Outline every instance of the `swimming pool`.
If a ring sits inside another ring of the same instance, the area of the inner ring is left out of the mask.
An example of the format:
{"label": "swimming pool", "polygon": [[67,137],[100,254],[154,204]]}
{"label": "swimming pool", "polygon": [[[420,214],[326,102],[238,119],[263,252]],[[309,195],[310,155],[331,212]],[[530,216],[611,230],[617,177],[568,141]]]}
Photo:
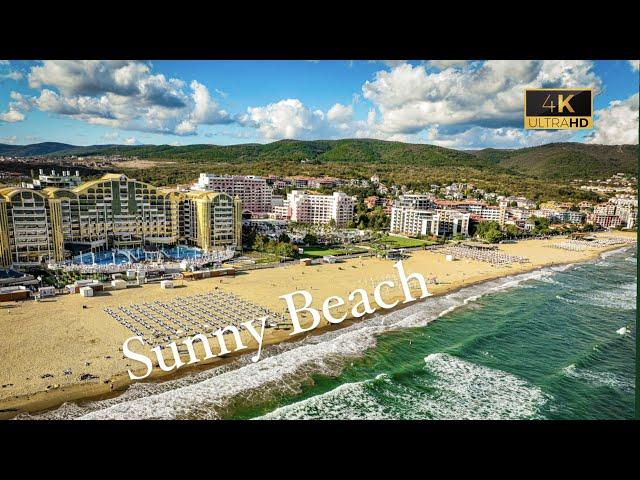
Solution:
{"label": "swimming pool", "polygon": [[188,246],[175,246],[170,248],[165,248],[154,251],[149,251],[142,248],[130,249],[122,249],[93,253],[85,253],[73,257],[72,262],[76,264],[92,265],[91,264],[103,265],[133,263],[145,260],[153,261],[157,260],[174,261],[179,261],[185,259],[196,259],[202,257],[203,253],[200,248]]}

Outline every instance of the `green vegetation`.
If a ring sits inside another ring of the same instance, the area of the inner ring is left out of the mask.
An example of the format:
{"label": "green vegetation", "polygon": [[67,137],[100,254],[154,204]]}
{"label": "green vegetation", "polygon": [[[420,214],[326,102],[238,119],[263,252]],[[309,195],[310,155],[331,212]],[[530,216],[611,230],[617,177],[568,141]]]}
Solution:
{"label": "green vegetation", "polygon": [[[246,232],[243,232],[243,244],[249,249],[248,252],[257,252],[261,254],[265,254],[269,255],[278,260],[283,257],[293,257],[297,255],[298,247],[292,243],[286,234],[280,236],[277,240],[273,240],[264,235],[257,234],[255,229],[251,229]],[[265,255],[259,257],[265,259]],[[257,262],[261,263],[265,262]]]}
{"label": "green vegetation", "polygon": [[[429,145],[362,139],[305,141],[283,140],[267,144],[251,144],[224,146],[209,145],[169,146],[117,146],[111,145],[80,147],[50,143],[26,146],[0,145],[0,154],[19,155],[116,155],[159,161],[158,165],[152,168],[117,168],[124,173],[136,179],[162,185],[193,182],[202,171],[220,174],[261,175],[273,174],[283,176],[301,175],[367,179],[376,172],[386,184],[405,185],[408,189],[425,190],[433,183],[472,182],[479,188],[495,191],[500,194],[523,195],[534,200],[583,201],[599,201],[596,194],[571,187],[566,181],[574,179],[602,179],[619,172],[637,176],[638,145],[609,146],[572,143],[559,143],[515,150],[488,149],[477,151],[460,151]],[[379,228],[382,221],[376,209],[368,212],[358,207],[355,226]]]}
{"label": "green vegetation", "polygon": [[72,284],[77,280],[83,280],[90,279],[105,282],[111,278],[108,275],[96,273],[97,274],[85,274],[77,272],[55,271],[44,270],[37,273],[42,276],[43,284],[50,286],[54,286],[57,288],[63,288],[67,285]]}
{"label": "green vegetation", "polygon": [[383,244],[391,248],[409,248],[435,244],[437,242],[426,240],[393,236],[383,236],[374,243]]}
{"label": "green vegetation", "polygon": [[362,248],[354,247],[333,247],[314,246],[310,247],[303,247],[303,254],[300,255],[301,258],[316,258],[331,255],[340,255],[362,253],[366,252],[367,250]]}
{"label": "green vegetation", "polygon": [[603,145],[594,145],[578,143],[555,143],[534,147],[515,150],[506,150],[486,149],[475,153],[478,157],[520,174],[542,179],[569,180],[576,178],[599,179],[604,179],[618,172],[622,172],[637,175],[638,145],[628,145],[615,146]]}
{"label": "green vegetation", "polygon": [[502,231],[501,231],[499,223],[495,221],[491,221],[487,222],[478,223],[475,233],[477,235],[490,243],[497,243],[505,237]]}

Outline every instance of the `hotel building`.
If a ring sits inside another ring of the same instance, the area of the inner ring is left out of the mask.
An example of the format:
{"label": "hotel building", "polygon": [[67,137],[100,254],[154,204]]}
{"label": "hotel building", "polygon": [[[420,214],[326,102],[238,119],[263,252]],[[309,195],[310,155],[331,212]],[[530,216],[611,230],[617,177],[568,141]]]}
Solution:
{"label": "hotel building", "polygon": [[403,194],[394,202],[394,206],[411,208],[417,210],[430,210],[436,208],[436,204],[434,202],[435,196],[431,194]]}
{"label": "hotel building", "polygon": [[401,205],[393,205],[391,215],[390,232],[395,233],[412,236],[423,235],[450,236],[457,235],[468,236],[468,231],[470,218],[470,214],[454,210],[444,209],[430,210],[413,208]]}
{"label": "hotel building", "polygon": [[622,219],[618,215],[614,215],[600,214],[593,213],[587,217],[589,222],[607,229],[611,228],[615,228],[622,224]]}
{"label": "hotel building", "polygon": [[241,201],[224,193],[214,192],[182,192],[161,188],[116,174],[107,174],[97,180],[89,181],[71,189],[49,187],[38,190],[11,187],[0,189],[0,266],[30,266],[45,261],[61,261],[74,252],[150,246],[171,246],[179,244],[195,245],[206,251],[222,248],[241,246]]}
{"label": "hotel building", "polygon": [[192,186],[194,190],[221,192],[231,196],[232,198],[239,197],[243,206],[243,213],[248,213],[254,216],[258,216],[265,215],[272,211],[272,197],[273,189],[267,184],[267,180],[263,177],[251,176],[240,176],[218,175],[201,173],[198,182]]}
{"label": "hotel building", "polygon": [[336,226],[341,227],[347,225],[353,218],[355,202],[353,198],[342,192],[335,192],[331,195],[317,195],[311,194],[297,190],[293,190],[287,197],[288,215],[291,221],[296,222],[314,224],[327,224],[330,220],[334,220]]}

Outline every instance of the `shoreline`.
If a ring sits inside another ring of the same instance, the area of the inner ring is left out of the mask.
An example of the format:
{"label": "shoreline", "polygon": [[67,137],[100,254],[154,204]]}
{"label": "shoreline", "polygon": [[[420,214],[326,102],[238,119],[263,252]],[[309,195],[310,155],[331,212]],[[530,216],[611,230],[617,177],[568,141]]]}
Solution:
{"label": "shoreline", "polygon": [[[280,334],[265,336],[264,346],[285,342],[297,342],[311,335],[318,335],[331,331],[338,330],[378,315],[399,311],[405,308],[427,300],[428,298],[447,295],[467,287],[514,275],[529,273],[551,267],[589,262],[596,259],[606,252],[614,253],[628,249],[629,245],[613,245],[583,253],[577,258],[567,258],[561,261],[540,262],[517,266],[513,268],[495,268],[487,274],[451,282],[438,283],[434,293],[429,286],[431,296],[404,304],[400,303],[392,309],[379,310],[358,319],[349,317],[337,326],[324,322],[312,331],[294,336]],[[117,397],[126,391],[134,382],[130,380],[126,370],[101,379],[97,382],[89,383],[75,382],[60,388],[28,393],[11,398],[0,399],[0,419],[12,418],[24,413],[35,413],[55,409],[64,403],[70,402],[83,403]],[[201,370],[206,370],[227,364],[241,355],[251,354],[255,349],[254,345],[239,352],[232,352],[224,357],[216,357],[192,366],[186,365],[176,371],[164,372],[155,367],[149,379],[141,383],[155,383],[177,379]],[[457,261],[461,264],[465,261]]]}

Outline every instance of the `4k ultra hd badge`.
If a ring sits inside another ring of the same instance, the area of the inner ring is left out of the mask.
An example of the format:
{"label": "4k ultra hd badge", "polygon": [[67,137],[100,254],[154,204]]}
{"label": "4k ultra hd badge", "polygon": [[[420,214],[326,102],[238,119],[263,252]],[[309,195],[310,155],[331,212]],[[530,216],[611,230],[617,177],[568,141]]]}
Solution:
{"label": "4k ultra hd badge", "polygon": [[527,89],[525,93],[524,114],[524,129],[593,129],[593,89]]}

